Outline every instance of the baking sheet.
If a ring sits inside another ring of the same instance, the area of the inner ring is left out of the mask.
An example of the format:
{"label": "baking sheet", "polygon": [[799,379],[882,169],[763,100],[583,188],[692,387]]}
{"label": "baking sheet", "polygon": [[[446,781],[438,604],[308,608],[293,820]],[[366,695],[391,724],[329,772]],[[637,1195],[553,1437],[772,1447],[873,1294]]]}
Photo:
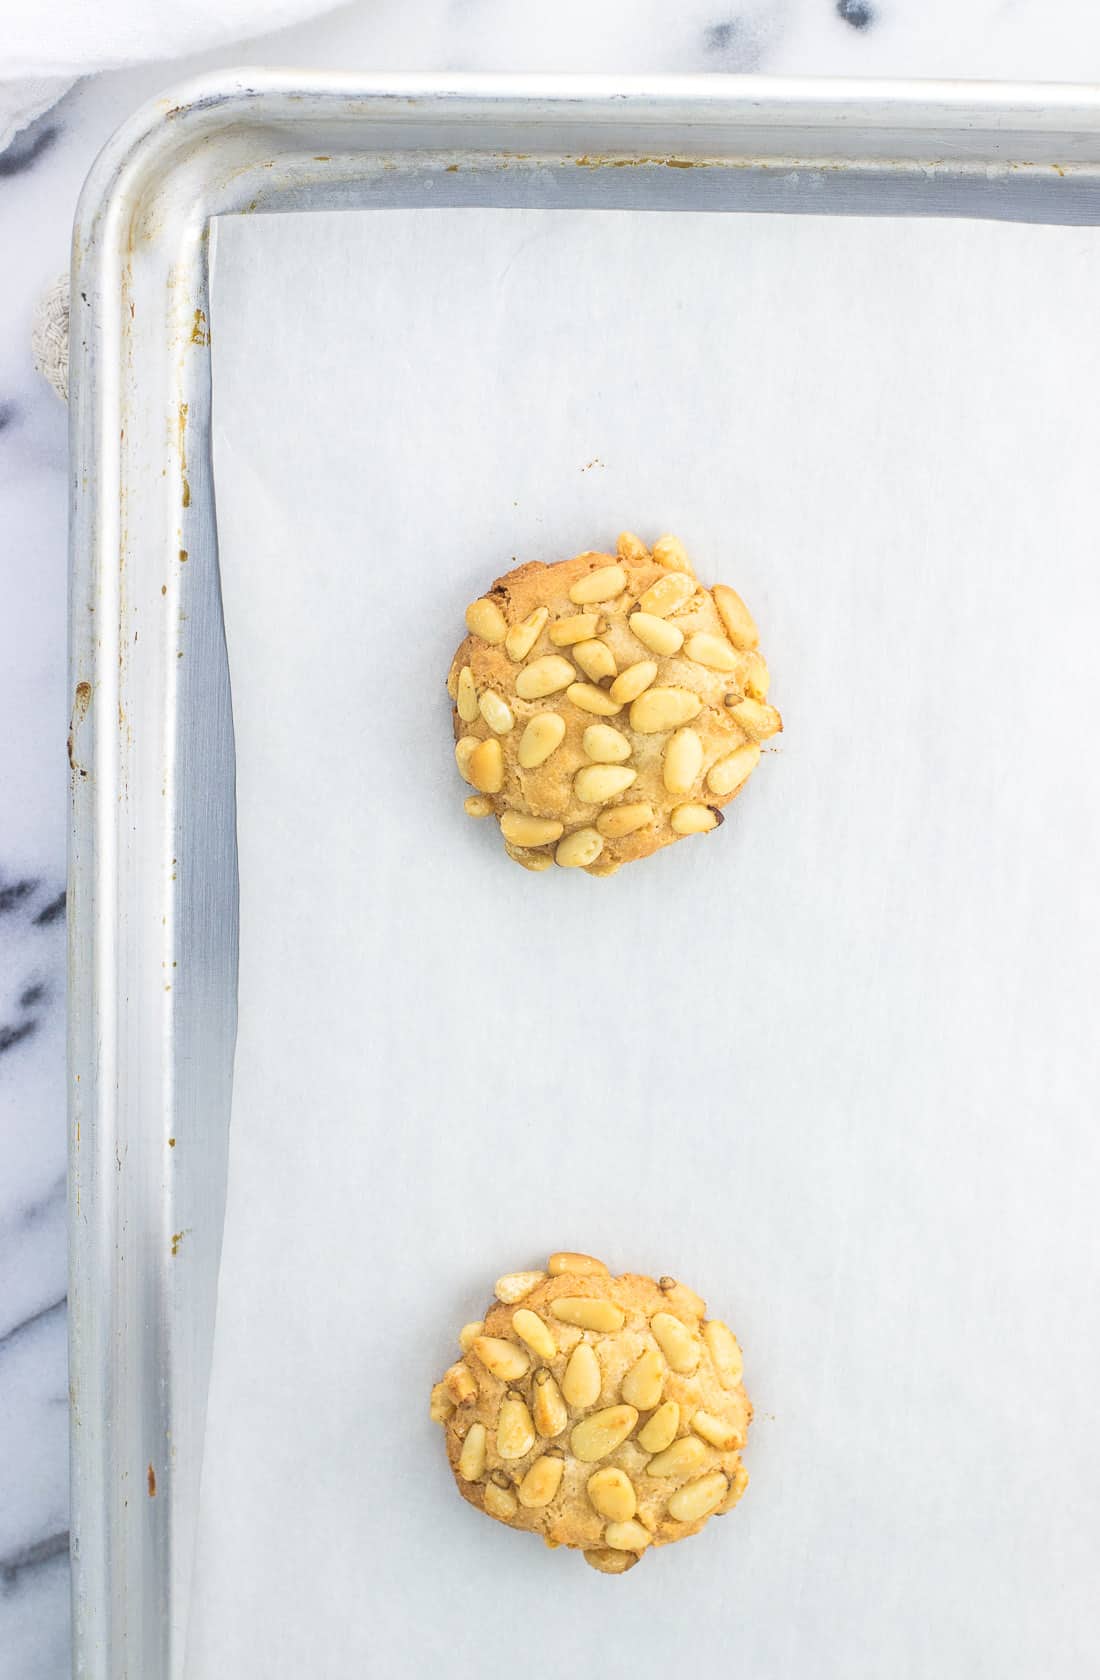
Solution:
{"label": "baking sheet", "polygon": [[[1100,1658],[1090,1591],[1097,1548],[1095,1126],[1100,771],[1085,725],[1097,700],[1095,505],[1098,235],[1094,229],[875,220],[456,210],[219,222],[213,304],[216,489],[237,740],[241,884],[241,1007],[227,1220],[189,1655],[189,1676],[504,1673],[736,1671],[756,1677],[1085,1674]],[[682,535],[706,579],[734,582],[757,613],[787,731],[721,829],[599,882],[567,871],[529,877],[462,810],[442,681],[467,602],[509,563],[611,542],[621,527]],[[739,1512],[615,1581],[485,1520],[456,1497],[425,1399],[494,1276],[561,1245],[688,1280],[739,1330],[757,1416],[746,1457],[753,1483]]]}

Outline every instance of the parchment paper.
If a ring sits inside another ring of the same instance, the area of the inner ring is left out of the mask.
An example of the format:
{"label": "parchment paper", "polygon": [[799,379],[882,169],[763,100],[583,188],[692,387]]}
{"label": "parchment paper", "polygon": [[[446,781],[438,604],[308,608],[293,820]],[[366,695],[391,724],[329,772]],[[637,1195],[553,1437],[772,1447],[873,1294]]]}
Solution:
{"label": "parchment paper", "polygon": [[[728,1674],[767,1680],[1084,1677],[1100,1663],[1093,1590],[1098,1549],[1097,1080],[1098,841],[1096,464],[1100,457],[1096,231],[952,223],[459,210],[277,218],[219,224],[213,318],[217,498],[238,749],[242,915],[241,1011],[227,1224],[190,1653],[191,1678]],[[681,534],[705,578],[734,582],[757,614],[787,730],[718,834],[685,842],[607,881],[516,869],[489,828],[463,816],[443,680],[468,601],[512,562],[612,543],[622,527]],[[746,1457],[753,1483],[738,1512],[614,1581],[482,1518],[455,1494],[426,1396],[496,1277],[561,1245],[690,1282],[739,1330],[757,1416]]]}

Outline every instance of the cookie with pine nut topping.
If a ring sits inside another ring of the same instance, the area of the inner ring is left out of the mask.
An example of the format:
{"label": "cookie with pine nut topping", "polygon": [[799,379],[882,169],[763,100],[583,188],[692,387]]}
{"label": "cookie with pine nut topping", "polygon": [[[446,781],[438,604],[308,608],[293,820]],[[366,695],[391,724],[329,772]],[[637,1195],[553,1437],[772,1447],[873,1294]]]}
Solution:
{"label": "cookie with pine nut topping", "polygon": [[528,562],[505,575],[466,610],[467,636],[456,653],[448,676],[459,772],[473,790],[464,805],[469,816],[497,818],[508,855],[533,872],[559,864],[604,876],[683,837],[713,830],[759,763],[762,743],[782,729],[780,714],[768,701],[769,675],[753,618],[739,595],[727,586],[702,587],[678,538],[664,536],[649,550],[634,534],[622,534],[615,555],[593,551],[551,564]]}
{"label": "cookie with pine nut topping", "polygon": [[500,1277],[483,1320],[464,1326],[458,1338],[463,1354],[431,1391],[430,1416],[445,1428],[448,1457],[459,1490],[467,1501],[500,1522],[541,1536],[548,1546],[580,1549],[588,1563],[605,1574],[621,1574],[651,1548],[689,1537],[737,1503],[749,1481],[741,1457],[753,1411],[743,1385],[741,1349],[733,1333],[722,1320],[708,1318],[705,1301],[671,1276],[611,1275],[603,1263],[586,1255],[562,1251],[550,1257],[546,1270],[520,1271]]}

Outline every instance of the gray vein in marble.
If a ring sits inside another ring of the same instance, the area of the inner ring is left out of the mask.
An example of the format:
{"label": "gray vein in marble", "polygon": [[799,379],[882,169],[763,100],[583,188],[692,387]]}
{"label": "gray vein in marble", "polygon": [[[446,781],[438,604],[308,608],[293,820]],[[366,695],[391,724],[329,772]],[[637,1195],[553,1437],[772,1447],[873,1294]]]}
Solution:
{"label": "gray vein in marble", "polygon": [[63,1173],[43,1195],[28,1203],[18,1214],[18,1226],[25,1231],[39,1223],[56,1210],[58,1204],[64,1201],[66,1186],[66,1179]]}
{"label": "gray vein in marble", "polygon": [[33,168],[35,164],[56,142],[62,131],[60,125],[44,117],[22,130],[0,156],[0,178],[15,176]]}
{"label": "gray vein in marble", "polygon": [[35,1034],[38,1029],[38,1022],[34,1018],[15,1025],[4,1024],[0,1026],[0,1055],[6,1054]]}
{"label": "gray vein in marble", "polygon": [[38,883],[36,879],[22,879],[8,885],[0,886],[0,915],[10,913],[16,909],[19,904],[36,890]]}
{"label": "gray vein in marble", "polygon": [[876,21],[877,15],[874,6],[867,0],[836,0],[836,12],[841,19],[855,29],[866,30]]}
{"label": "gray vein in marble", "polygon": [[67,1556],[69,1548],[69,1531],[62,1531],[23,1547],[5,1557],[0,1557],[0,1592],[9,1593],[19,1584],[19,1578],[27,1573],[38,1569],[61,1556]]}
{"label": "gray vein in marble", "polygon": [[63,890],[52,899],[33,919],[33,926],[42,927],[50,925],[64,916],[66,905],[66,892]]}
{"label": "gray vein in marble", "polygon": [[27,1334],[39,1325],[66,1308],[67,1296],[63,1295],[23,1320],[6,1333],[0,1336],[0,1359],[8,1352]]}

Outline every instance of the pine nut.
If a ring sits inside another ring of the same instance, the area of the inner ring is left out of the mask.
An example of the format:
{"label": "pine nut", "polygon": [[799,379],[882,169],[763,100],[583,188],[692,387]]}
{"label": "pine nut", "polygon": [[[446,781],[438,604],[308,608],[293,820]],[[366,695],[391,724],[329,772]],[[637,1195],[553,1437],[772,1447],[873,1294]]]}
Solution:
{"label": "pine nut", "polygon": [[511,732],[515,725],[514,714],[502,697],[492,690],[486,690],[479,698],[479,710],[487,725],[498,735],[503,735]]}
{"label": "pine nut", "polygon": [[760,760],[761,754],[759,746],[753,741],[741,745],[733,752],[713,765],[707,775],[707,788],[718,797],[724,797],[736,791],[748,778]]}
{"label": "pine nut", "polygon": [[470,1482],[477,1481],[485,1471],[487,1456],[487,1431],[483,1424],[474,1422],[469,1429],[463,1442],[458,1463],[459,1474],[465,1480]]}
{"label": "pine nut", "polygon": [[703,699],[694,690],[670,687],[654,687],[643,693],[631,706],[630,724],[638,733],[649,734],[669,731],[696,718],[703,707]]}
{"label": "pine nut", "polygon": [[623,704],[631,703],[657,679],[658,667],[656,661],[644,660],[635,663],[622,672],[611,685],[609,692],[614,700]]}
{"label": "pine nut", "polygon": [[742,1351],[736,1338],[724,1322],[712,1319],[702,1326],[703,1337],[715,1368],[724,1387],[734,1387],[740,1382],[743,1369]]}
{"label": "pine nut", "polygon": [[648,549],[638,536],[631,532],[623,531],[617,539],[617,553],[622,560],[638,563],[644,563],[650,559],[650,554]]}
{"label": "pine nut", "polygon": [[620,704],[612,700],[607,692],[589,683],[574,683],[568,688],[566,696],[575,706],[584,711],[602,716],[616,716],[622,709]]}
{"label": "pine nut", "polygon": [[678,835],[687,835],[708,832],[719,826],[723,819],[718,811],[701,804],[686,803],[676,807],[671,814],[670,825]]}
{"label": "pine nut", "polygon": [[659,1287],[672,1304],[679,1306],[701,1319],[706,1315],[706,1302],[687,1286],[668,1276],[663,1276],[658,1281]]}
{"label": "pine nut", "polygon": [[763,657],[756,649],[743,654],[742,665],[742,683],[748,697],[762,701],[766,699],[770,684],[770,673]]}
{"label": "pine nut", "polygon": [[473,754],[482,744],[481,738],[476,736],[464,736],[455,745],[455,759],[460,773],[465,781],[470,781],[469,766]]}
{"label": "pine nut", "polygon": [[611,565],[594,570],[573,584],[569,592],[569,598],[575,605],[586,605],[607,601],[619,595],[626,586],[626,574],[620,565]]}
{"label": "pine nut", "polygon": [[488,797],[481,795],[475,795],[465,798],[463,807],[466,814],[473,818],[484,818],[494,813],[494,807],[492,801]]}
{"label": "pine nut", "polygon": [[499,792],[503,785],[504,774],[502,749],[499,740],[494,736],[480,742],[470,756],[467,768],[467,779],[479,792],[490,794]]}
{"label": "pine nut", "polygon": [[729,1489],[729,1482],[721,1471],[712,1471],[679,1489],[669,1498],[668,1513],[675,1520],[685,1522],[696,1522],[710,1513],[724,1500]]}
{"label": "pine nut", "polygon": [[530,1367],[530,1361],[526,1353],[513,1343],[502,1339],[482,1335],[474,1340],[473,1351],[493,1376],[503,1381],[516,1381],[526,1375]]}
{"label": "pine nut", "polygon": [[739,1462],[734,1469],[731,1479],[730,1491],[720,1508],[720,1513],[725,1513],[731,1510],[740,1500],[749,1485],[749,1474],[745,1466]]}
{"label": "pine nut", "polygon": [[713,587],[712,592],[714,601],[727,633],[734,646],[743,651],[755,648],[758,641],[758,630],[750,612],[741,597],[729,586],[718,584]]}
{"label": "pine nut", "polygon": [[572,650],[573,657],[591,682],[596,683],[616,676],[617,665],[610,647],[600,640],[590,640],[575,645]]}
{"label": "pine nut", "polygon": [[621,1551],[639,1553],[651,1544],[652,1537],[647,1529],[640,1523],[635,1520],[608,1523],[604,1531],[604,1542],[610,1548]]}
{"label": "pine nut", "polygon": [[511,844],[520,847],[535,847],[554,842],[560,838],[565,826],[557,820],[540,818],[517,812],[507,812],[500,818],[500,826],[503,837]]}
{"label": "pine nut", "polygon": [[593,1405],[599,1396],[602,1384],[602,1375],[595,1351],[590,1344],[581,1342],[574,1349],[567,1364],[561,1383],[562,1393],[569,1406],[577,1411]]}
{"label": "pine nut", "polygon": [[505,640],[505,650],[511,660],[517,664],[528,656],[547,622],[550,611],[544,606],[536,609],[518,624],[513,626],[508,630]]}
{"label": "pine nut", "polygon": [[617,673],[617,663],[609,646],[601,640],[594,639],[577,644],[571,651],[577,664],[592,684],[597,685],[615,677]]}
{"label": "pine nut", "polygon": [[639,1560],[639,1554],[631,1552],[622,1552],[607,1548],[592,1548],[584,1550],[583,1555],[585,1562],[600,1572],[611,1575],[618,1575],[628,1572]]}
{"label": "pine nut", "polygon": [[585,827],[574,831],[559,842],[555,852],[555,860],[559,866],[567,868],[584,867],[596,861],[603,847],[603,839],[595,828]]}
{"label": "pine nut", "polygon": [[597,763],[611,764],[622,763],[629,759],[631,752],[631,744],[625,736],[611,725],[593,724],[585,729],[582,739],[583,748],[587,757]]}
{"label": "pine nut", "polygon": [[708,1411],[700,1409],[693,1414],[691,1421],[691,1429],[706,1442],[721,1451],[730,1451],[744,1446],[744,1441],[740,1428]]}
{"label": "pine nut", "polygon": [[550,1304],[549,1311],[560,1322],[585,1330],[603,1333],[609,1333],[622,1329],[625,1319],[625,1312],[611,1301],[587,1297],[559,1297]]}
{"label": "pine nut", "polygon": [[740,663],[737,653],[726,639],[704,632],[697,632],[689,637],[685,645],[684,652],[687,658],[705,667],[721,672],[729,672],[739,669]]}
{"label": "pine nut", "polygon": [[547,1270],[551,1277],[564,1275],[591,1276],[595,1275],[609,1276],[608,1267],[597,1258],[575,1251],[556,1251],[548,1259]]}
{"label": "pine nut", "polygon": [[671,572],[659,579],[643,593],[639,600],[639,609],[646,614],[664,619],[681,607],[695,594],[696,588],[694,577],[681,572]]}
{"label": "pine nut", "polygon": [[576,673],[570,661],[559,655],[547,655],[532,661],[517,674],[515,683],[516,693],[523,700],[532,701],[558,692],[574,681]]}
{"label": "pine nut", "polygon": [[534,1421],[539,1434],[547,1438],[552,1438],[562,1433],[568,1425],[568,1414],[562,1392],[550,1371],[544,1367],[535,1373],[533,1393]]}
{"label": "pine nut", "polygon": [[676,626],[666,623],[660,616],[636,611],[628,620],[628,626],[635,636],[651,651],[663,657],[670,657],[680,650],[684,641],[683,632]]}
{"label": "pine nut", "polygon": [[604,804],[616,797],[632,785],[637,776],[637,771],[629,767],[604,764],[596,764],[584,767],[576,773],[573,783],[574,792],[579,802],[587,804]]}
{"label": "pine nut", "polygon": [[505,849],[508,856],[526,870],[530,872],[542,872],[553,867],[553,859],[546,854],[537,852],[517,850],[506,844]]}
{"label": "pine nut", "polygon": [[455,1403],[449,1394],[444,1383],[440,1382],[432,1386],[429,1411],[431,1420],[438,1423],[445,1424],[453,1414],[456,1408]]}
{"label": "pine nut", "polygon": [[[517,1497],[501,1473],[495,1472],[485,1488],[484,1508],[487,1513],[499,1520],[509,1522],[517,1513]],[[501,1480],[495,1480],[498,1475]]]}
{"label": "pine nut", "polygon": [[515,1304],[525,1298],[546,1276],[544,1271],[530,1270],[505,1275],[497,1279],[494,1289],[494,1294],[499,1301],[505,1304]]}
{"label": "pine nut", "polygon": [[524,769],[536,768],[546,761],[561,743],[566,732],[566,724],[561,716],[553,712],[545,712],[537,715],[528,722],[520,739],[517,754],[518,765]]}
{"label": "pine nut", "polygon": [[678,1374],[691,1375],[697,1368],[701,1355],[701,1347],[698,1340],[680,1319],[668,1313],[658,1312],[651,1319],[651,1329],[671,1369]]}
{"label": "pine nut", "polygon": [[666,1367],[662,1357],[655,1349],[646,1349],[625,1376],[622,1383],[622,1399],[640,1410],[650,1411],[661,1403]]}
{"label": "pine nut", "polygon": [[483,597],[468,606],[465,615],[465,622],[470,631],[490,644],[499,645],[505,641],[508,626],[501,610],[491,599]]}
{"label": "pine nut", "polygon": [[471,668],[465,665],[460,672],[457,685],[456,708],[461,719],[468,723],[474,721],[478,714],[478,698]]}
{"label": "pine nut", "polygon": [[673,734],[666,745],[663,762],[662,775],[665,789],[672,794],[684,794],[691,790],[700,774],[703,761],[703,743],[697,732],[689,728],[681,728]]}
{"label": "pine nut", "polygon": [[521,1308],[512,1316],[512,1326],[515,1332],[538,1357],[544,1360],[554,1359],[558,1350],[555,1339],[543,1320],[537,1313],[527,1308]]}
{"label": "pine nut", "polygon": [[782,722],[779,712],[770,704],[751,698],[746,698],[728,708],[731,717],[752,737],[757,740],[764,740],[769,738],[782,730]]}
{"label": "pine nut", "polygon": [[635,1489],[628,1476],[620,1468],[606,1467],[593,1473],[588,1479],[586,1486],[589,1499],[598,1514],[609,1522],[627,1522],[635,1516],[637,1505]]}
{"label": "pine nut", "polygon": [[638,1414],[634,1406],[616,1405],[593,1413],[574,1426],[569,1439],[573,1457],[584,1463],[594,1462],[607,1456],[625,1441],[637,1423]]}
{"label": "pine nut", "polygon": [[638,803],[623,805],[600,813],[596,820],[597,830],[606,838],[612,839],[624,837],[651,823],[655,819],[652,805],[644,802]]}
{"label": "pine nut", "polygon": [[448,1368],[444,1375],[443,1382],[448,1393],[457,1406],[461,1406],[476,1396],[478,1390],[476,1380],[468,1366],[462,1362],[457,1362]]}
{"label": "pine nut", "polygon": [[544,1507],[552,1502],[560,1487],[564,1471],[564,1459],[550,1452],[542,1456],[529,1468],[518,1487],[518,1502],[527,1509]]}
{"label": "pine nut", "polygon": [[667,1448],[650,1459],[646,1467],[646,1473],[657,1478],[668,1478],[685,1475],[699,1469],[707,1461],[707,1450],[703,1442],[692,1434],[675,1440]]}
{"label": "pine nut", "polygon": [[484,1321],[471,1321],[461,1328],[458,1339],[463,1352],[468,1352],[472,1346],[475,1339],[484,1332]]}
{"label": "pine nut", "polygon": [[496,1435],[496,1445],[499,1457],[510,1460],[524,1457],[535,1444],[535,1427],[528,1408],[521,1395],[511,1392],[506,1395],[498,1415]]}
{"label": "pine nut", "polygon": [[694,576],[694,570],[682,542],[673,535],[664,535],[653,546],[652,554],[653,560],[668,570]]}
{"label": "pine nut", "polygon": [[676,1438],[680,1420],[680,1408],[677,1402],[668,1399],[656,1409],[638,1434],[637,1441],[644,1451],[654,1454],[662,1453]]}
{"label": "pine nut", "polygon": [[602,623],[599,613],[580,613],[558,620],[550,626],[549,637],[553,645],[561,647],[570,646],[593,639],[599,633]]}

